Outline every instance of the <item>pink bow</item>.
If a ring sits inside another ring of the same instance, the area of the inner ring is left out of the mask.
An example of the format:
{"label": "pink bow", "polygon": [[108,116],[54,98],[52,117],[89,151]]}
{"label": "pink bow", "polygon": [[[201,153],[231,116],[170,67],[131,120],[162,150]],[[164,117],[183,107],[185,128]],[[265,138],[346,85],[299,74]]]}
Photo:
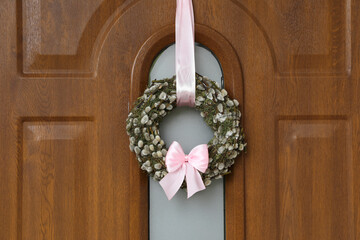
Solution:
{"label": "pink bow", "polygon": [[204,173],[208,167],[209,158],[208,155],[208,148],[206,144],[199,145],[192,149],[188,156],[185,154],[181,146],[178,142],[174,141],[171,145],[167,153],[165,161],[168,173],[160,182],[160,184],[164,190],[166,195],[169,200],[174,196],[181,186],[183,182],[185,175],[186,177],[188,197],[189,198],[197,192],[205,189],[205,186],[200,175],[198,171]]}

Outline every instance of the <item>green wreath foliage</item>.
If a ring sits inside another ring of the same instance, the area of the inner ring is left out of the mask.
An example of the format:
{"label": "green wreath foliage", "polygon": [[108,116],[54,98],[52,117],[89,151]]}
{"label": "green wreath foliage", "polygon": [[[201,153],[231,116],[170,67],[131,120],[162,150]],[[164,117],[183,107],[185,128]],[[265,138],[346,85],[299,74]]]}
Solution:
{"label": "green wreath foliage", "polygon": [[[240,124],[241,113],[239,109],[239,102],[235,99],[231,99],[228,95],[226,90],[219,88],[215,82],[196,73],[196,96],[195,107],[208,125],[214,132],[214,137],[208,142],[209,160],[209,165],[207,171],[201,175],[206,186],[210,185],[212,179],[217,179],[230,173],[230,168],[235,162],[236,158],[240,152],[246,149],[245,137],[243,129]],[[176,81],[175,77],[159,80],[154,80],[150,86],[145,90],[143,95],[137,99],[126,121],[126,129],[130,139],[130,150],[135,152],[138,162],[142,170],[146,171],[152,178],[158,181],[162,179],[167,173],[165,163],[165,157],[167,153],[166,143],[160,138],[159,125],[162,119],[171,111],[176,107]],[[185,182],[182,187],[186,187]]]}

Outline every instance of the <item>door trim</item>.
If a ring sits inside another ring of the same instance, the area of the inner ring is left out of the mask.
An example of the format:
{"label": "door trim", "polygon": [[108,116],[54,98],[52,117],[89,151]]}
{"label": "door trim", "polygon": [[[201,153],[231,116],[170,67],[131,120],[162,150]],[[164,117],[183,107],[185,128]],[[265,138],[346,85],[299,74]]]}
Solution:
{"label": "door trim", "polygon": [[[224,76],[224,84],[231,98],[235,98],[239,100],[241,106],[244,106],[243,81],[242,71],[239,58],[234,49],[226,38],[218,32],[207,26],[199,24],[195,24],[195,37],[196,41],[208,47],[216,56],[221,64]],[[226,239],[244,239],[245,233],[245,222],[244,215],[245,211],[244,198],[244,158],[241,153],[232,169],[232,173],[225,178],[225,231]],[[170,24],[160,29],[149,37],[142,45],[137,54],[133,63],[131,77],[130,102],[134,102],[139,95],[140,97],[148,84],[148,79],[152,62],[160,51],[171,44],[175,42],[175,24]],[[137,229],[142,232],[148,231],[148,224],[144,227],[144,221],[135,219],[138,217],[141,219],[148,219],[148,179],[144,173],[140,173],[134,154],[130,154],[130,158],[132,162],[131,165],[132,179],[131,186],[137,186],[131,198],[134,201],[141,201],[135,206],[142,206],[139,208],[135,208],[130,212],[136,214],[130,217],[134,223],[141,224],[138,228],[134,226],[134,231]],[[243,108],[239,109],[243,112]]]}

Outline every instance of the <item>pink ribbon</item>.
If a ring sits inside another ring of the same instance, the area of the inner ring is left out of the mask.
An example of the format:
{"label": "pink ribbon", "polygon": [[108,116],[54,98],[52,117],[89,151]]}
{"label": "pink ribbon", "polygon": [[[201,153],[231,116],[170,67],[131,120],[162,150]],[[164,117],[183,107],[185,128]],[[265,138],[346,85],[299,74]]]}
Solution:
{"label": "pink ribbon", "polygon": [[195,59],[194,45],[195,41],[194,36],[194,16],[193,11],[192,0],[177,0],[176,19],[176,29],[175,33],[176,37],[176,43],[175,47],[176,53],[176,86],[177,102],[177,106],[187,106],[194,107],[195,105]]}
{"label": "pink ribbon", "polygon": [[205,186],[200,175],[198,171],[204,173],[208,167],[209,160],[208,153],[208,148],[206,144],[199,145],[192,149],[189,155],[184,154],[183,150],[181,146],[178,142],[174,141],[171,145],[167,153],[165,161],[168,173],[160,182],[161,187],[163,188],[169,200],[174,196],[181,186],[186,175],[187,189],[187,197],[189,198],[197,192],[205,189]]}

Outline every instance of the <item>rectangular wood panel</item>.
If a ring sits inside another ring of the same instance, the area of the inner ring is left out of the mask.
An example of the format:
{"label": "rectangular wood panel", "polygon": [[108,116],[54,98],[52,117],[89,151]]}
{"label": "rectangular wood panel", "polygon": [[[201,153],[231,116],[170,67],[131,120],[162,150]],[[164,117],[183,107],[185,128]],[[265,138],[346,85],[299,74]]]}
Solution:
{"label": "rectangular wood panel", "polygon": [[[98,59],[102,46],[108,32],[119,17],[139,1],[137,0],[130,1],[122,0],[79,0],[74,2],[70,0],[58,1],[34,0],[16,0],[16,20],[18,27],[13,29],[17,31],[16,37],[18,56],[18,70],[22,77],[43,77],[47,78],[58,77],[64,78],[83,77],[95,77],[97,73]],[[161,5],[148,2],[144,2],[145,9],[135,11],[143,12]],[[155,25],[161,24],[161,26],[170,24],[164,22],[165,19],[163,15]],[[149,23],[155,21],[154,14],[150,14],[148,19],[142,18]],[[162,7],[175,9],[175,3],[167,3]],[[139,22],[132,19],[130,21],[134,26],[135,30],[138,26]],[[126,36],[129,37],[133,34],[138,35],[140,31],[130,31],[133,33]],[[135,43],[131,42],[125,49],[132,48]],[[128,68],[132,63],[132,61],[125,64],[123,60],[122,62]],[[147,40],[136,37],[135,41],[143,41]],[[173,23],[173,17],[167,19]],[[174,11],[164,11],[174,14]],[[133,29],[126,27],[127,31]],[[138,13],[134,14],[137,19]],[[147,38],[144,31],[143,36]],[[148,31],[150,28],[143,28]]]}
{"label": "rectangular wood panel", "polygon": [[[102,0],[95,0],[91,1],[83,0],[75,2],[69,1],[20,0],[17,0],[18,13],[17,18],[19,24],[18,33],[18,41],[19,47],[22,51],[21,58],[20,69],[25,76],[60,76],[65,77],[70,75],[85,76],[92,76],[94,70],[91,56],[95,50],[93,49],[96,38],[95,32],[99,32],[102,26],[98,23],[106,20],[103,16],[112,14],[115,8],[107,8]],[[120,5],[122,1],[112,1],[114,5]],[[101,13],[101,8],[105,11]]]}
{"label": "rectangular wood panel", "polygon": [[277,14],[274,16],[279,23],[277,31],[271,33],[274,37],[274,43],[278,51],[279,57],[279,70],[282,75],[288,75],[292,70],[302,75],[308,75],[315,76],[319,75],[342,76],[346,76],[350,73],[351,63],[351,48],[350,43],[351,19],[350,0],[339,1],[335,0],[320,0],[316,1],[274,1],[274,9]]}
{"label": "rectangular wood panel", "polygon": [[317,240],[354,239],[353,178],[352,167],[350,123],[346,120],[337,119],[333,120],[279,120],[278,125],[278,184],[277,188],[278,194],[278,215],[280,239]]}
{"label": "rectangular wood panel", "polygon": [[22,150],[22,157],[19,164],[22,176],[19,183],[20,189],[19,214],[18,219],[21,224],[18,230],[23,239],[96,239],[96,232],[97,190],[96,191],[97,166],[94,142],[94,126],[92,122],[86,121],[25,121],[22,126]]}

